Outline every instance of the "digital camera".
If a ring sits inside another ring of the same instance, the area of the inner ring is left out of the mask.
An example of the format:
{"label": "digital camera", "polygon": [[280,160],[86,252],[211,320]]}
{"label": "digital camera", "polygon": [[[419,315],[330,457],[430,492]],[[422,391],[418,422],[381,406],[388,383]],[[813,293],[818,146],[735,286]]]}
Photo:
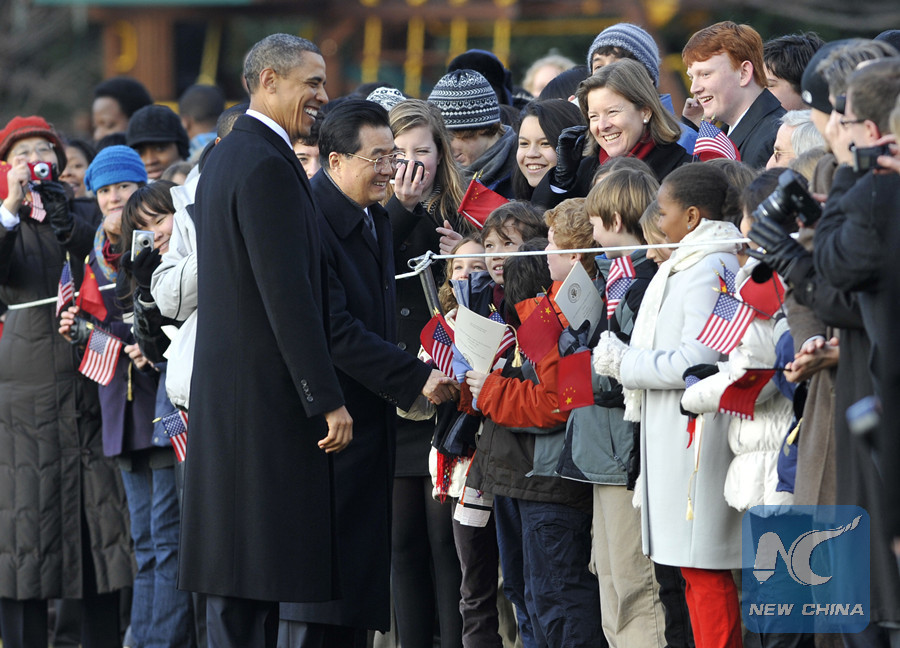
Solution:
{"label": "digital camera", "polygon": [[40,161],[36,162],[28,162],[27,165],[29,170],[30,180],[34,182],[47,181],[56,181],[58,178],[58,174],[56,165],[48,162]]}
{"label": "digital camera", "polygon": [[767,198],[762,201],[752,213],[754,219],[759,220],[764,217],[769,216],[782,225],[789,225],[796,217],[807,227],[812,226],[821,215],[821,205],[807,192],[805,179],[798,173],[788,168],[778,177],[778,186]]}
{"label": "digital camera", "polygon": [[884,145],[872,147],[859,147],[853,146],[852,150],[854,158],[853,165],[854,171],[859,172],[864,172],[873,169],[880,168],[876,159],[882,155],[891,156],[889,145],[885,144]]}
{"label": "digital camera", "polygon": [[131,254],[132,260],[136,259],[138,255],[145,251],[149,251],[153,249],[155,235],[154,232],[143,230],[134,230],[132,237],[132,243]]}

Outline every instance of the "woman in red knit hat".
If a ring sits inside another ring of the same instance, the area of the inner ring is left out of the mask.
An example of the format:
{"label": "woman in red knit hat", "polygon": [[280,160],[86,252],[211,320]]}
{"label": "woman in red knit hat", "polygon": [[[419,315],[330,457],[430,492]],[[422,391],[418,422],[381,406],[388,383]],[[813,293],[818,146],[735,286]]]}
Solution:
{"label": "woman in red knit hat", "polygon": [[55,179],[67,164],[61,138],[42,117],[14,117],[0,132],[0,299],[10,307],[0,345],[0,595],[0,626],[5,647],[47,646],[47,598],[81,599],[83,603],[83,646],[119,646],[118,590],[132,581],[127,511],[117,465],[103,456],[97,386],[79,373],[74,349],[57,332],[56,303],[33,303],[48,298],[54,302],[61,274],[68,256],[77,286],[81,279],[84,258],[91,248],[99,217],[95,204],[71,202],[65,187]]}

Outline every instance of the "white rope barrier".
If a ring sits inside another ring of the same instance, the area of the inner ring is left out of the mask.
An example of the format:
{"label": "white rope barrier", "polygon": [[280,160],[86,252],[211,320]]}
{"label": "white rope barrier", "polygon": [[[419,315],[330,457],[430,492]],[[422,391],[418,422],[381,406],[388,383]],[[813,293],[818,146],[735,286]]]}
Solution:
{"label": "white rope barrier", "polygon": [[542,250],[503,252],[455,254],[435,254],[431,251],[409,260],[408,264],[412,272],[396,275],[394,279],[402,279],[409,278],[419,275],[435,261],[458,258],[489,258],[523,256],[532,256],[552,254],[599,253],[622,251],[632,252],[638,250],[659,249],[663,248],[674,249],[682,247],[717,245],[729,243],[742,244],[752,242],[747,238],[737,238],[700,242],[687,242],[618,246],[583,248],[559,250]]}
{"label": "white rope barrier", "polygon": [[[51,304],[55,305],[57,301],[57,296],[52,297],[25,303],[10,305],[7,307],[9,311],[18,310],[34,307]],[[104,291],[115,288],[115,284],[108,284],[98,288],[99,290]],[[75,298],[81,293],[80,292],[73,293]]]}

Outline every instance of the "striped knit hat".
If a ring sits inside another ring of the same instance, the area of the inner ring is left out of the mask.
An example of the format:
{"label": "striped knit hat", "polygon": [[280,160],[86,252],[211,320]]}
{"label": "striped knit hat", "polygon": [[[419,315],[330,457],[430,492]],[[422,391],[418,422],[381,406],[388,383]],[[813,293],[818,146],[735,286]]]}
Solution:
{"label": "striped knit hat", "polygon": [[646,68],[652,79],[655,86],[659,86],[659,77],[660,57],[658,47],[652,36],[642,28],[630,23],[617,23],[603,30],[594,40],[588,52],[587,61],[588,68],[592,70],[592,58],[597,51],[604,47],[617,47],[630,53]]}
{"label": "striped knit hat", "polygon": [[441,111],[447,130],[474,130],[501,123],[499,103],[495,91],[483,75],[473,70],[463,69],[448,73],[439,80],[427,100],[437,106]]}

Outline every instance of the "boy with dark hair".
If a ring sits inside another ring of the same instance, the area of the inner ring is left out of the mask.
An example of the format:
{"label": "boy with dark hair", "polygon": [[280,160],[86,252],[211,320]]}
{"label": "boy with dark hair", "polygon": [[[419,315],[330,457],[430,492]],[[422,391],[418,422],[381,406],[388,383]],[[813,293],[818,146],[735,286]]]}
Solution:
{"label": "boy with dark hair", "polygon": [[768,88],[780,102],[786,111],[797,110],[804,110],[806,106],[801,97],[801,80],[806,66],[824,42],[815,32],[804,32],[804,33],[784,35],[767,41],[763,47],[764,69]]}

